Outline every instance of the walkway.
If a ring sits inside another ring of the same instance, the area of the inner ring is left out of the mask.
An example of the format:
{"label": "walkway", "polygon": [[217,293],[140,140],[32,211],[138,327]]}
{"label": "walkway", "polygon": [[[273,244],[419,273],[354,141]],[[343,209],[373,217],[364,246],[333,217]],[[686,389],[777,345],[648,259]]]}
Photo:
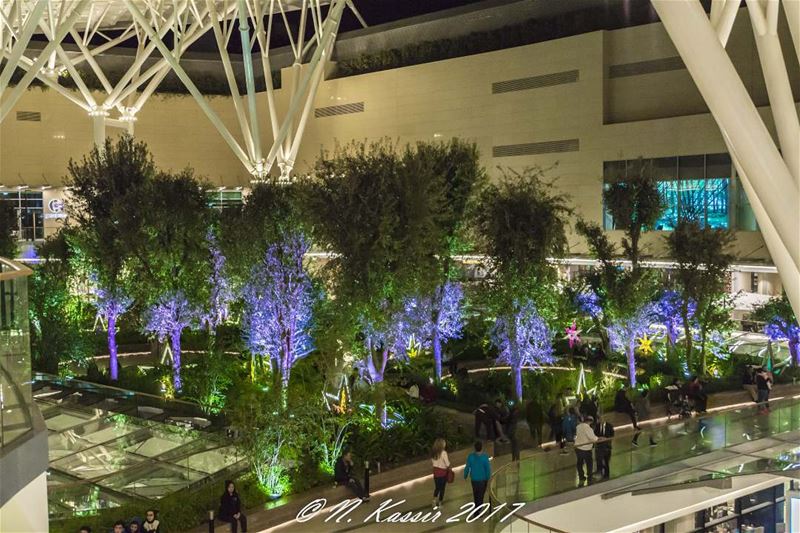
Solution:
{"label": "walkway", "polygon": [[[371,501],[348,513],[343,510],[338,513],[329,509],[351,495],[345,489],[328,487],[285,498],[263,508],[249,510],[248,519],[250,531],[288,532],[331,531],[386,532],[387,526],[393,531],[433,531],[456,526],[459,532],[490,531],[492,525],[479,520],[466,524],[463,515],[459,522],[446,523],[446,519],[458,514],[460,507],[472,499],[470,484],[463,480],[463,466],[456,468],[456,482],[447,486],[446,501],[437,520],[426,524],[414,523],[376,524],[375,518],[385,519],[395,511],[425,514],[431,510],[432,485],[429,460],[425,460],[372,477]],[[800,424],[800,403],[789,409],[777,409],[768,417],[754,417],[750,398],[745,391],[730,391],[711,395],[710,416],[678,423],[673,419],[668,425],[664,414],[664,406],[653,406],[654,419],[641,425],[645,430],[636,449],[631,444],[632,428],[619,420],[619,415],[613,412],[607,416],[617,427],[617,436],[613,442],[612,479],[643,470],[724,447],[733,443],[756,439]],[[526,502],[575,489],[577,482],[574,453],[562,455],[555,450],[547,452],[536,449],[523,451],[521,465],[504,468],[510,462],[508,452],[493,459],[493,470],[499,473],[495,490],[499,502]],[[308,522],[299,523],[294,519],[307,505],[324,499],[327,507]],[[800,385],[777,385],[773,391],[773,399],[800,395]],[[452,464],[463,465],[469,448],[450,453]],[[648,447],[648,436],[651,432],[661,445]],[[577,490],[583,491],[599,488],[602,484]],[[391,509],[387,507],[402,500],[401,504]],[[228,528],[224,525],[216,530],[227,532]],[[198,533],[208,528],[196,528]]]}

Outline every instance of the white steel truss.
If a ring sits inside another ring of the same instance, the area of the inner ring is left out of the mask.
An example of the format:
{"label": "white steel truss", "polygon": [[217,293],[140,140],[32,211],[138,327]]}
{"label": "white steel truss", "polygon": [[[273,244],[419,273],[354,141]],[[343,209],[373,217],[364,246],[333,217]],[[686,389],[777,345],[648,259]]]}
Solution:
{"label": "white steel truss", "polygon": [[[134,20],[139,23],[222,137],[255,180],[265,179],[276,162],[283,178],[288,178],[293,168],[307,120],[311,111],[318,87],[331,54],[343,12],[348,5],[355,10],[348,0],[331,0],[324,17],[321,0],[205,0],[205,8],[209,15],[209,22],[217,44],[240,132],[239,138],[226,126],[180,63],[179,58],[163,41],[154,28],[147,25],[145,15],[134,0],[124,0]],[[276,19],[282,22],[289,37],[293,58],[293,77],[288,105],[282,117],[277,110],[269,51],[273,27]],[[253,63],[253,48],[259,52],[266,104],[266,108],[272,140],[268,150],[262,148],[262,132],[259,126],[256,75]],[[227,49],[237,25],[245,74],[245,94],[239,90],[230,56]],[[286,14],[289,10],[299,10],[299,24],[293,29]],[[189,4],[188,12],[197,18],[200,10],[194,1]],[[310,20],[314,37],[306,41],[305,35]]]}
{"label": "white steel truss", "polygon": [[778,141],[774,141],[727,54],[725,47],[741,4],[740,0],[712,0],[710,16],[706,14],[699,0],[652,0],[653,5],[710,110],[719,126],[759,225],[767,247],[777,267],[783,284],[795,313],[800,317],[800,127],[777,29],[781,5],[787,20],[795,50],[800,58],[800,0],[746,0],[747,7],[765,80]]}

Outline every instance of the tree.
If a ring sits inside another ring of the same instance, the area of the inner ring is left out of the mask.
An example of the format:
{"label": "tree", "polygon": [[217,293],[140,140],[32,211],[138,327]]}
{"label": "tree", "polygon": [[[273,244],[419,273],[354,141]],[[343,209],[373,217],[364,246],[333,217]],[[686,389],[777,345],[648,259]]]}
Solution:
{"label": "tree", "polygon": [[706,344],[709,330],[729,320],[728,305],[726,299],[730,265],[734,257],[728,250],[734,239],[733,233],[727,230],[702,227],[698,222],[691,220],[680,220],[671,234],[666,237],[667,246],[676,265],[673,271],[676,288],[681,296],[680,312],[686,333],[685,338],[687,365],[689,369],[693,369],[693,335],[689,333],[691,329],[691,307],[693,302],[695,311],[694,315],[699,327],[700,351],[700,372],[705,375],[708,369],[706,351]]}
{"label": "tree", "polygon": [[16,256],[17,250],[17,240],[13,230],[18,227],[17,215],[15,209],[7,202],[0,202],[0,257],[4,257],[12,259]]}
{"label": "tree", "polygon": [[753,310],[750,317],[753,320],[764,322],[764,333],[773,341],[787,341],[792,363],[796,366],[800,366],[800,326],[785,292],[782,296],[773,298]]}
{"label": "tree", "polygon": [[210,299],[208,282],[212,269],[206,238],[210,222],[206,198],[200,185],[189,169],[177,174],[161,173],[140,189],[132,201],[138,206],[140,222],[135,232],[126,233],[123,238],[124,245],[129,248],[132,259],[132,269],[138,273],[132,286],[140,302],[145,302],[149,310],[144,330],[155,334],[161,340],[169,337],[173,358],[173,380],[176,390],[180,390],[180,353],[181,333],[186,328],[200,323],[201,310]]}
{"label": "tree", "polygon": [[442,346],[450,340],[460,338],[464,324],[463,319],[463,305],[464,295],[462,286],[458,283],[448,281],[435,289],[433,294],[427,297],[415,298],[414,314],[408,318],[414,326],[414,332],[417,340],[424,349],[432,348],[434,359],[434,377],[438,382],[441,378],[442,368]]}
{"label": "tree", "polygon": [[547,360],[549,355],[543,346],[547,343],[540,337],[552,331],[542,327],[542,318],[554,320],[560,294],[555,285],[557,274],[547,259],[562,256],[566,246],[566,219],[570,212],[564,196],[554,192],[552,184],[543,182],[543,172],[539,169],[527,169],[522,172],[504,172],[498,184],[489,184],[481,191],[474,214],[475,230],[483,250],[491,259],[493,279],[486,286],[488,305],[497,315],[492,343],[501,351],[499,361],[507,361],[514,367],[518,396],[521,400],[521,368],[535,357]]}
{"label": "tree", "polygon": [[420,309],[425,309],[431,316],[420,321],[421,329],[417,334],[425,349],[432,348],[434,363],[434,377],[437,382],[441,381],[443,344],[449,340],[460,337],[463,308],[463,291],[453,283],[457,273],[453,267],[452,256],[467,249],[464,237],[466,210],[476,188],[485,181],[485,171],[481,166],[476,145],[455,138],[446,143],[434,143],[418,142],[413,149],[407,148],[404,154],[404,165],[410,172],[425,177],[426,186],[423,197],[416,201],[428,205],[434,217],[437,238],[429,241],[434,247],[427,251],[438,260],[438,283],[433,292],[419,296]]}
{"label": "tree", "polygon": [[150,306],[146,314],[144,331],[155,335],[160,342],[168,341],[171,349],[173,370],[173,383],[174,389],[179,392],[182,388],[181,371],[181,337],[183,330],[190,326],[198,320],[197,308],[191,305],[182,292],[163,293],[156,302]]}
{"label": "tree", "polygon": [[311,331],[313,324],[313,307],[317,299],[310,278],[303,265],[304,257],[309,247],[308,241],[302,235],[296,234],[269,246],[262,263],[254,268],[250,279],[244,289],[245,307],[243,321],[243,333],[246,345],[251,352],[271,359],[280,377],[280,386],[283,407],[287,406],[289,382],[292,368],[297,361],[307,356],[314,349]]}
{"label": "tree", "polygon": [[641,306],[635,313],[619,318],[612,322],[608,329],[609,340],[612,348],[625,353],[629,374],[629,379],[632,387],[636,387],[636,365],[635,354],[637,346],[636,342],[647,335],[652,324],[657,318],[657,312],[655,304],[649,303]]}
{"label": "tree", "polygon": [[[392,359],[404,357],[393,338],[397,325],[391,322],[400,316],[408,298],[433,292],[438,282],[438,261],[434,253],[441,239],[433,207],[428,196],[435,197],[427,173],[418,172],[387,140],[370,144],[356,143],[322,155],[316,164],[307,205],[315,242],[335,254],[326,265],[337,308],[337,330],[329,329],[329,333],[344,340],[362,360],[368,382],[380,388],[387,365]],[[381,419],[385,419],[385,404],[378,398]]]}
{"label": "tree", "polygon": [[623,248],[626,256],[631,262],[633,271],[638,268],[640,257],[640,240],[642,232],[647,230],[652,229],[664,210],[664,206],[655,181],[651,176],[650,166],[639,160],[639,172],[627,177],[612,184],[603,192],[603,200],[607,209],[612,216],[615,228],[625,232],[625,236],[622,241]]}
{"label": "tree", "polygon": [[211,272],[208,280],[210,296],[207,309],[201,318],[201,322],[207,326],[212,333],[215,331],[216,327],[225,322],[229,317],[231,304],[235,298],[227,273],[226,265],[227,259],[221,250],[216,236],[213,230],[209,229],[206,238],[211,261]]}
{"label": "tree", "polygon": [[91,339],[84,331],[86,315],[82,306],[81,298],[71,291],[73,281],[81,276],[81,262],[80,251],[71,240],[75,233],[70,230],[65,229],[55,235],[49,237],[36,249],[41,262],[34,266],[32,275],[29,279],[29,310],[31,329],[31,351],[35,369],[58,375],[60,363],[64,362],[84,364],[92,351]]}
{"label": "tree", "polygon": [[523,396],[522,377],[522,369],[526,366],[536,366],[554,363],[552,342],[553,334],[544,318],[538,312],[534,303],[529,300],[524,302],[514,302],[514,310],[507,314],[499,316],[491,333],[492,341],[499,350],[498,361],[511,365],[514,378],[516,400],[521,401]]}
{"label": "tree", "polygon": [[[656,303],[656,307],[655,311],[657,321],[663,325],[666,333],[665,337],[667,341],[667,355],[669,360],[676,362],[675,352],[679,338],[682,332],[691,335],[691,331],[686,330],[683,315],[684,303],[680,294],[672,290],[663,291]],[[693,321],[696,311],[696,304],[692,301],[688,301],[685,306],[688,316],[690,322]]]}
{"label": "tree", "polygon": [[144,143],[135,141],[132,137],[125,135],[115,142],[108,138],[102,150],[95,147],[79,162],[70,159],[68,166],[70,193],[69,212],[71,219],[75,221],[78,229],[74,237],[89,264],[98,290],[98,311],[106,318],[108,326],[109,371],[112,381],[118,378],[118,366],[116,348],[116,320],[130,307],[129,286],[131,275],[128,263],[131,256],[127,236],[140,233],[141,211],[148,208],[135,201],[157,173],[151,155]]}

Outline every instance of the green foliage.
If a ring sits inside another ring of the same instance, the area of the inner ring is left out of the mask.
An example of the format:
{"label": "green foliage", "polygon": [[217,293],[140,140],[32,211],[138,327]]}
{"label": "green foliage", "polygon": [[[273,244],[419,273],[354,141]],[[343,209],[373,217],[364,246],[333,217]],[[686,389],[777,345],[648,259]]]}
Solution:
{"label": "green foliage", "polygon": [[788,324],[794,324],[799,323],[797,319],[785,292],[781,296],[772,298],[768,301],[755,307],[750,314],[750,319],[759,322],[769,322],[776,318],[783,320]]}
{"label": "green foliage", "polygon": [[227,398],[227,391],[233,384],[236,377],[236,367],[231,360],[233,357],[224,353],[217,344],[201,355],[195,364],[187,366],[184,370],[182,376],[183,381],[182,398],[196,402],[206,414],[219,414],[225,406]]}
{"label": "green foliage", "polygon": [[8,202],[0,202],[0,257],[13,259],[16,255],[17,251],[17,240],[14,231],[18,225],[16,212],[12,205]]}
{"label": "green foliage", "polygon": [[[218,511],[220,499],[224,489],[222,479],[215,482],[178,491],[159,500],[156,506],[161,524],[160,532],[169,533],[178,533],[188,531],[200,525],[207,520],[208,510]],[[134,517],[142,517],[144,510],[149,506],[139,503],[135,503],[109,509],[104,509],[91,516],[84,516],[50,522],[50,531],[77,531],[82,525],[89,525],[93,531],[103,532],[111,530],[114,522],[121,519],[128,520]],[[255,478],[249,474],[235,480],[237,490],[245,507],[249,508],[260,505],[268,500],[268,495],[264,494]]]}
{"label": "green foliage", "polygon": [[156,169],[149,150],[143,142],[137,142],[130,135],[124,135],[115,142],[109,137],[101,151],[96,146],[80,161],[69,160],[68,169],[68,183],[71,188],[69,215],[77,224],[75,239],[99,285],[109,291],[124,289],[132,274],[129,270],[126,277],[126,263],[132,255],[128,244],[129,236],[141,233],[141,214],[151,206],[137,204],[136,199],[142,196],[142,189],[155,177]]}
{"label": "green foliage", "polygon": [[616,228],[624,231],[626,236],[621,240],[626,257],[631,261],[633,270],[637,270],[641,253],[639,245],[642,231],[652,229],[664,210],[664,205],[649,166],[639,160],[640,168],[638,172],[612,184],[603,192],[603,200],[606,207],[611,214]]}
{"label": "green foliage", "polygon": [[459,57],[549,40],[570,33],[584,33],[604,28],[604,12],[601,8],[566,13],[551,17],[539,19],[531,19],[486,32],[476,32],[450,39],[442,39],[434,41],[423,41],[407,45],[402,48],[385,50],[365,54],[338,62],[337,67],[337,76],[342,77]]}
{"label": "green foliage", "polygon": [[133,292],[140,302],[152,302],[164,294],[182,292],[193,305],[203,305],[207,299],[210,264],[205,240],[210,221],[209,211],[204,192],[189,168],[177,174],[160,173],[139,188],[131,199],[130,216],[135,216],[139,223],[123,235],[123,242],[132,256],[132,266],[137,272]]}
{"label": "green foliage", "polygon": [[[706,344],[709,332],[724,328],[730,320],[730,303],[727,288],[729,267],[734,257],[728,250],[735,237],[732,231],[701,226],[696,221],[682,220],[671,234],[665,238],[671,256],[676,263],[673,273],[673,279],[684,303],[681,310],[685,331],[690,332],[692,328],[688,311],[689,301],[694,302],[697,307],[694,318],[699,323],[700,335],[700,358],[698,370],[705,375],[708,370]],[[693,348],[693,335],[687,333],[685,340],[687,362],[690,369],[694,369]]]}
{"label": "green foliage", "polygon": [[372,465],[376,461],[380,462],[383,468],[392,468],[413,459],[427,455],[434,440],[440,436],[448,441],[448,447],[454,449],[469,442],[467,427],[461,433],[441,415],[436,413],[430,406],[404,400],[392,403],[394,414],[404,420],[385,429],[377,423],[371,413],[362,411],[352,414],[357,417],[349,437],[347,447],[352,453],[355,460],[359,462],[368,460]]}
{"label": "green foliage", "polygon": [[307,182],[297,181],[287,184],[274,180],[255,185],[251,192],[247,195],[240,209],[227,209],[222,212],[220,222],[222,237],[221,242],[228,261],[226,265],[236,284],[240,286],[250,274],[252,267],[262,261],[269,245],[277,242],[292,233],[307,233],[304,205],[307,194]]}
{"label": "green foliage", "polygon": [[69,241],[69,232],[63,231],[49,238],[39,247],[38,252],[43,262],[35,266],[33,275],[29,279],[29,311],[31,322],[31,348],[34,368],[53,374],[59,374],[59,365],[71,363],[84,363],[87,357],[92,355],[92,338],[85,330],[89,324],[93,313],[71,289],[76,275],[74,258],[76,251]]}

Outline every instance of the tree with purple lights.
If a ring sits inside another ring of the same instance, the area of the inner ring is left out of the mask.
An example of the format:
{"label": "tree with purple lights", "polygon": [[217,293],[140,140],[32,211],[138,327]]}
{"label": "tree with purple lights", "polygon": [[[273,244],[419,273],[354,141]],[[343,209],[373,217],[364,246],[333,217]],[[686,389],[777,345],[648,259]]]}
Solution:
{"label": "tree with purple lights", "polygon": [[557,273],[547,258],[563,256],[566,245],[566,231],[567,217],[570,213],[566,198],[544,179],[544,171],[533,168],[520,172],[505,172],[500,182],[487,185],[480,194],[478,207],[474,213],[476,229],[484,251],[490,256],[493,272],[493,280],[484,284],[484,292],[488,308],[495,313],[496,320],[490,336],[491,343],[499,350],[498,362],[505,362],[512,366],[516,399],[522,399],[522,370],[526,365],[552,363],[553,331],[547,321],[555,320],[561,305],[561,292],[557,287]]}
{"label": "tree with purple lights", "polygon": [[161,297],[146,313],[144,331],[155,335],[160,342],[168,341],[172,352],[173,380],[173,385],[176,391],[180,391],[182,387],[181,378],[181,335],[184,330],[198,320],[198,313],[182,292],[175,292]]}
{"label": "tree with purple lights", "polygon": [[99,287],[95,290],[96,300],[97,312],[105,318],[107,326],[107,338],[109,353],[109,369],[110,379],[115,382],[118,378],[118,350],[116,338],[117,326],[117,319],[130,308],[133,300],[122,292],[120,288],[113,290],[107,290]]}
{"label": "tree with purple lights", "polygon": [[755,308],[751,314],[751,319],[765,323],[764,332],[772,341],[786,341],[789,349],[792,362],[795,366],[800,366],[800,326],[785,292],[782,296],[773,298],[761,305]]}
{"label": "tree with purple lights", "polygon": [[[671,271],[676,290],[681,295],[679,309],[684,329],[687,333],[684,337],[686,361],[689,369],[705,375],[708,371],[706,342],[710,331],[728,327],[730,319],[730,300],[727,286],[730,281],[729,268],[735,256],[729,250],[735,239],[734,233],[726,229],[718,229],[701,224],[698,220],[682,219],[666,239],[667,248],[676,265]],[[693,335],[688,333],[695,324],[698,331],[698,344]],[[693,351],[699,347],[699,361],[695,361]]]}
{"label": "tree with purple lights", "polygon": [[437,383],[441,380],[442,370],[442,353],[443,345],[452,339],[460,338],[462,333],[464,311],[463,306],[464,294],[460,283],[448,282],[436,288],[432,296],[420,298],[413,298],[405,305],[405,316],[404,320],[423,349],[432,349],[434,360],[434,376]]}
{"label": "tree with purple lights", "polygon": [[206,238],[211,259],[211,271],[208,282],[210,290],[210,296],[207,310],[203,315],[201,320],[212,332],[229,317],[230,306],[235,298],[225,271],[226,259],[220,248],[214,230],[209,230]]}
{"label": "tree with purple lights", "polygon": [[521,401],[523,396],[522,375],[522,368],[528,366],[537,366],[554,363],[552,342],[553,334],[546,321],[539,313],[533,301],[528,300],[523,302],[514,302],[511,312],[498,317],[491,333],[491,340],[498,350],[498,362],[510,365],[512,369],[514,380],[514,388],[517,401]]}
{"label": "tree with purple lights", "polygon": [[474,179],[465,177],[469,173],[481,173],[475,146],[455,141],[448,143],[422,143],[399,150],[390,142],[385,141],[370,144],[356,143],[338,149],[332,154],[325,153],[316,163],[314,177],[310,184],[308,212],[316,243],[335,253],[325,267],[332,275],[335,312],[330,313],[332,324],[324,328],[325,336],[343,341],[344,350],[360,359],[361,376],[375,390],[377,411],[385,420],[385,393],[384,372],[391,361],[405,358],[405,347],[398,348],[397,340],[405,335],[397,331],[406,328],[406,308],[413,298],[436,294],[436,288],[449,280],[450,227],[457,226]]}
{"label": "tree with purple lights", "polygon": [[657,320],[657,309],[654,303],[643,304],[634,314],[616,320],[609,326],[608,331],[609,338],[612,349],[623,352],[626,356],[630,382],[631,387],[636,387],[636,368],[635,353],[638,340],[648,334],[651,324]]}
{"label": "tree with purple lights", "polygon": [[97,294],[98,311],[108,321],[108,346],[110,357],[110,378],[116,381],[118,374],[116,336],[116,320],[130,306],[131,286],[134,281],[131,268],[132,250],[126,241],[130,236],[139,234],[145,205],[136,201],[157,173],[151,154],[144,143],[137,142],[127,134],[117,140],[107,139],[103,148],[94,147],[80,162],[71,160],[68,167],[70,192],[67,208],[71,220],[75,222],[76,230],[70,238],[76,243],[87,263],[87,270],[93,272],[92,283],[100,289]]}
{"label": "tree with purple lights", "polygon": [[260,356],[270,358],[280,377],[280,387],[284,408],[287,403],[289,382],[292,368],[297,361],[307,356],[314,348],[311,332],[313,321],[313,308],[317,298],[310,278],[303,265],[303,258],[309,247],[308,240],[300,234],[293,234],[269,246],[262,263],[255,267],[243,291],[245,306],[243,320],[243,334],[246,345],[251,352]]}

